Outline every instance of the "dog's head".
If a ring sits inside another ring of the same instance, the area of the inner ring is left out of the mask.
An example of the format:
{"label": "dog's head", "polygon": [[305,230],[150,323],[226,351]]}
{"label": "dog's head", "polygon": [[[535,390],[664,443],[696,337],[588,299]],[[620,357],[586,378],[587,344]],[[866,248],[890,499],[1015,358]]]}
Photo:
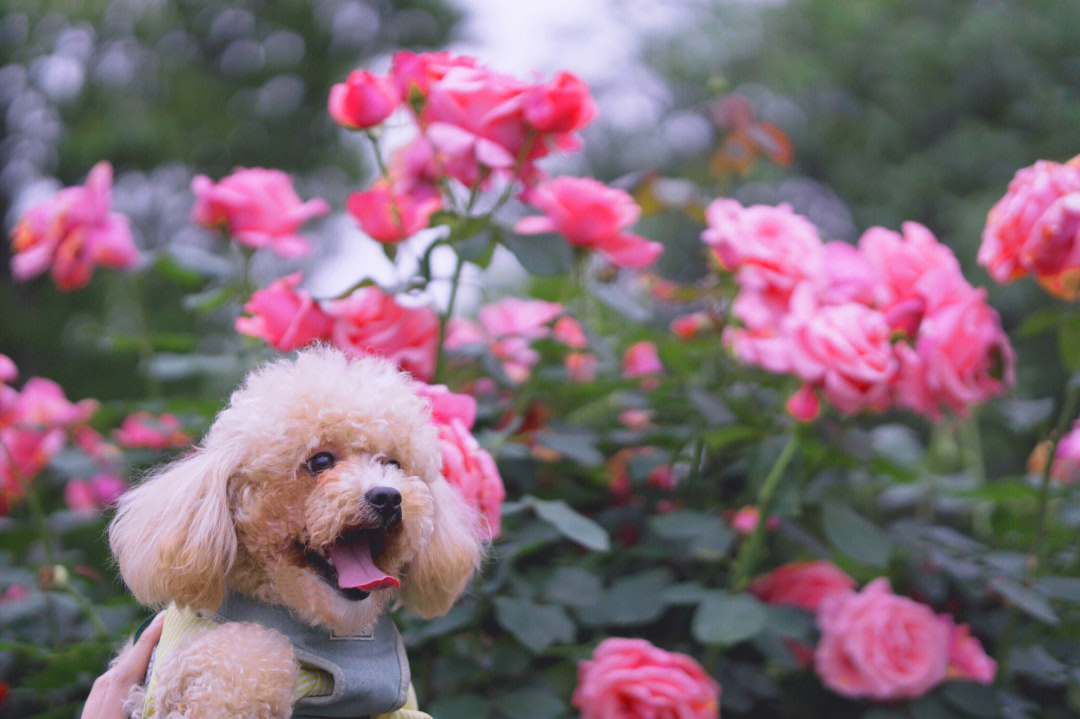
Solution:
{"label": "dog's head", "polygon": [[441,454],[426,402],[415,394],[410,379],[378,357],[352,360],[329,348],[313,348],[266,366],[250,375],[215,421],[198,449],[157,472],[123,497],[108,532],[124,581],[140,601],[151,606],[169,601],[212,612],[229,589],[290,608],[299,618],[340,631],[354,631],[372,625],[390,599],[397,596],[424,617],[445,613],[462,592],[483,554],[477,517],[441,475]]}

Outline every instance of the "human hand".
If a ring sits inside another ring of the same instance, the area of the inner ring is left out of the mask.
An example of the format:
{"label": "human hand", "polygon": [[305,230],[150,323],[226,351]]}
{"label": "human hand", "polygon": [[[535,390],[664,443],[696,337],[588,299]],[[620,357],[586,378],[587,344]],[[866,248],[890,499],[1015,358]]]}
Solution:
{"label": "human hand", "polygon": [[137,641],[121,653],[113,665],[95,681],[83,709],[81,719],[128,719],[123,708],[123,704],[132,687],[143,680],[153,651],[161,635],[164,616],[163,612],[158,614],[143,632]]}

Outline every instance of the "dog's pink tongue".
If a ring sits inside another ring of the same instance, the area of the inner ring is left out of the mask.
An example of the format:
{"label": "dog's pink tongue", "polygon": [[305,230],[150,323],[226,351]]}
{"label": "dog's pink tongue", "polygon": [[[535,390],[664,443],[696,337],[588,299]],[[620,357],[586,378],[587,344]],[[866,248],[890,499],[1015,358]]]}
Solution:
{"label": "dog's pink tongue", "polygon": [[398,580],[385,574],[375,565],[367,542],[349,542],[339,541],[329,547],[329,553],[337,571],[339,588],[355,588],[367,591],[379,589],[395,588],[401,585]]}

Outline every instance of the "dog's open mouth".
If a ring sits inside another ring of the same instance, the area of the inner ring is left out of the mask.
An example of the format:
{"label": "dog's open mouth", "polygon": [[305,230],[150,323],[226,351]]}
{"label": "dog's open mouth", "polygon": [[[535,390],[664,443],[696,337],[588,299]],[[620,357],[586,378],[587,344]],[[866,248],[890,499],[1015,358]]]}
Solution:
{"label": "dog's open mouth", "polygon": [[381,528],[356,528],[348,530],[332,543],[319,549],[305,547],[305,558],[309,566],[327,583],[348,599],[356,601],[366,599],[371,591],[399,587],[400,582],[377,567],[375,563],[384,550],[386,541],[386,530]]}

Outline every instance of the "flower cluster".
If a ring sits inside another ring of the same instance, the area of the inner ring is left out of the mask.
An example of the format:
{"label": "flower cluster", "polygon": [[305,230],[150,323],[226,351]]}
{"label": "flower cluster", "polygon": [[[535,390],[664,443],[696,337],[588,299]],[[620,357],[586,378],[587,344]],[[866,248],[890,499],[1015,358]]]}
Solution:
{"label": "flower cluster", "polygon": [[642,639],[611,638],[599,643],[589,660],[583,661],[578,665],[578,683],[571,700],[572,705],[580,710],[583,719],[718,719],[720,686],[695,660],[688,656],[663,650]]}
{"label": "flower cluster", "polygon": [[421,385],[417,392],[430,401],[433,420],[438,428],[442,460],[442,474],[449,484],[459,490],[468,505],[475,510],[482,523],[481,534],[487,542],[498,537],[501,531],[501,506],[506,494],[501,477],[491,455],[480,446],[471,432],[476,417],[477,403],[472,396],[450,392],[444,385]]}
{"label": "flower cluster", "polygon": [[262,339],[279,351],[288,351],[319,341],[327,342],[352,355],[374,354],[387,358],[420,380],[430,381],[434,374],[439,322],[433,311],[427,307],[409,308],[402,305],[392,296],[373,286],[365,287],[340,300],[320,302],[298,287],[303,278],[299,272],[276,281],[267,287],[256,291],[243,308],[251,316],[237,318],[235,325],[237,332]]}
{"label": "flower cluster", "polygon": [[732,312],[741,325],[725,330],[725,339],[742,361],[798,377],[804,385],[787,406],[798,419],[811,419],[818,412],[820,395],[844,413],[902,407],[938,419],[943,408],[962,415],[970,406],[1001,394],[1014,380],[1014,356],[998,316],[986,301],[985,289],[972,287],[964,278],[954,254],[919,223],[904,223],[902,234],[878,227],[867,230],[855,246],[839,241],[823,243],[813,225],[786,205],[744,207],[734,200],[719,199],[707,208],[708,228],[702,236],[724,268],[735,273],[739,289]]}
{"label": "flower cluster", "polygon": [[1026,275],[1034,275],[1049,292],[1066,299],[1075,298],[1080,284],[1080,157],[1065,163],[1041,161],[1018,171],[1009,185],[1006,193],[990,210],[977,259],[997,282],[1005,283]]}
{"label": "flower cluster", "polygon": [[821,637],[813,656],[815,670],[828,688],[847,696],[887,700],[921,696],[948,679],[964,679],[991,684],[996,674],[996,663],[987,656],[979,640],[971,635],[968,625],[958,624],[947,614],[937,614],[930,607],[893,593],[886,578],[875,579],[857,593],[855,581],[834,565],[822,560],[786,565],[756,580],[749,590],[767,603],[793,605],[816,613]]}
{"label": "flower cluster", "polygon": [[12,275],[17,280],[31,279],[49,270],[57,287],[65,291],[81,288],[89,282],[95,267],[129,268],[139,260],[139,253],[133,241],[128,218],[111,210],[112,166],[106,162],[99,162],[88,174],[85,185],[66,188],[49,198],[32,206],[21,216],[12,233]]}
{"label": "flower cluster", "polygon": [[136,412],[126,417],[119,428],[112,435],[122,446],[130,448],[146,448],[160,450],[185,446],[191,442],[191,436],[183,431],[181,422],[172,414],[166,413],[156,417],[147,412]]}

